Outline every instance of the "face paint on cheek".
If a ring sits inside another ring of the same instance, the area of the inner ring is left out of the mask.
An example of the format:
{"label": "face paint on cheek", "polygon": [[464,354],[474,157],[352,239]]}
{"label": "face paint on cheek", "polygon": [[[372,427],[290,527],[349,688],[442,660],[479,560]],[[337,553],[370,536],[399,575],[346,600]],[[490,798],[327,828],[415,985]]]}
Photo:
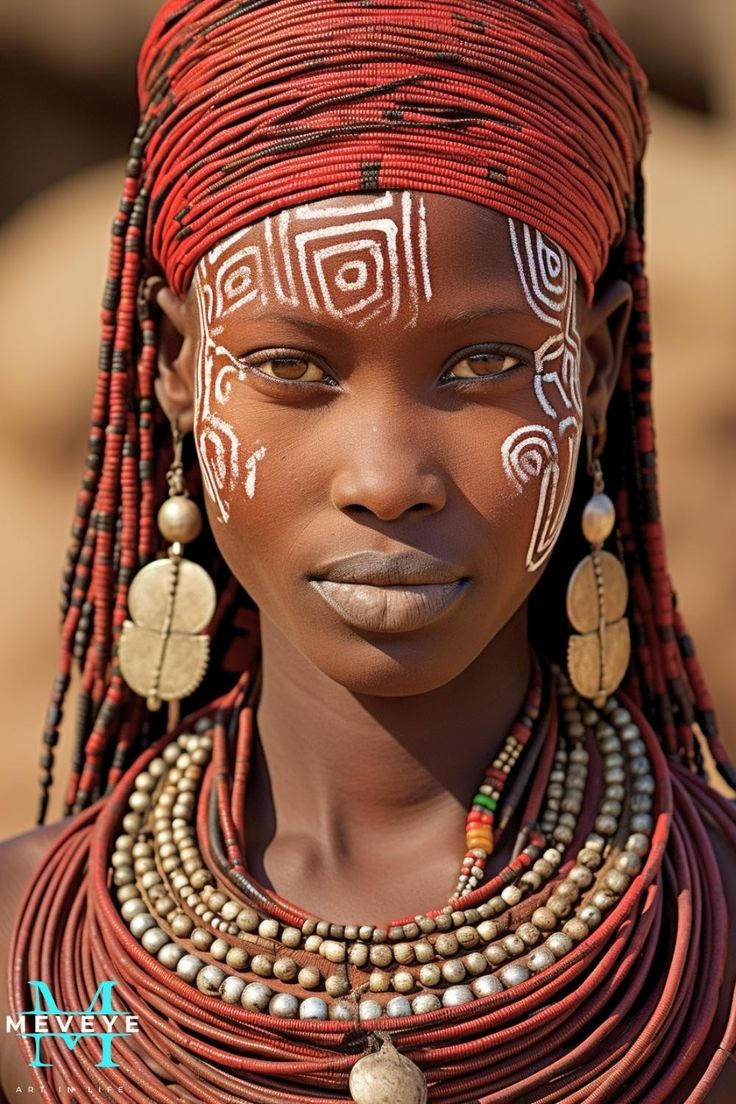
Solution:
{"label": "face paint on cheek", "polygon": [[537,506],[526,558],[527,571],[536,571],[542,566],[558,539],[571,498],[579,448],[582,423],[580,384],[581,343],[576,324],[576,297],[577,275],[573,262],[563,251],[542,234],[523,223],[509,219],[509,233],[519,276],[527,303],[536,315],[552,327],[553,332],[535,352],[534,393],[544,414],[557,425],[557,434],[548,425],[525,425],[511,433],[502,444],[502,459],[509,483],[521,494],[528,483],[537,483]]}
{"label": "face paint on cheek", "polygon": [[256,488],[257,463],[265,457],[267,451],[265,446],[260,446],[247,458],[245,466],[246,470],[245,489],[246,495],[251,499],[254,497]]}
{"label": "face paint on cheek", "polygon": [[[193,279],[198,310],[200,337],[195,378],[195,399],[194,434],[205,490],[216,508],[216,516],[220,522],[227,523],[230,516],[231,498],[240,481],[240,441],[226,414],[226,408],[232,392],[233,376],[242,381],[244,370],[227,350],[215,344],[212,334],[213,298],[212,289],[200,278],[198,270]],[[256,465],[266,454],[266,447],[261,445],[246,459],[244,489],[249,500],[255,496]]]}

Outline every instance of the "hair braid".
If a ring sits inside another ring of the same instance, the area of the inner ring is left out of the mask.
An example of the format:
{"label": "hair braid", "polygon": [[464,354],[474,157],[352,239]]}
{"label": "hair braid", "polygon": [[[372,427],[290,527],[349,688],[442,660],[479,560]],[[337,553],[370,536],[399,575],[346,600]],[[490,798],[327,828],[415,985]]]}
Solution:
{"label": "hair braid", "polygon": [[[69,686],[73,657],[82,671],[75,744],[65,809],[84,806],[101,783],[96,770],[108,734],[114,730],[120,705],[126,696],[117,669],[110,670],[117,629],[127,613],[127,588],[135,568],[152,553],[152,547],[138,549],[138,532],[145,527],[143,503],[150,509],[153,491],[139,487],[151,480],[136,474],[143,428],[150,419],[150,381],[155,350],[149,326],[142,332],[146,334],[145,356],[138,357],[140,333],[135,324],[135,308],[141,276],[143,249],[141,234],[146,214],[146,192],[140,185],[142,142],[137,136],[132,145],[119,212],[113,222],[109,263],[102,308],[102,334],[96,392],[93,401],[88,459],[77,502],[63,585],[60,673],[55,683],[43,741],[41,789],[38,823],[45,821],[53,768],[53,749],[57,743],[64,699]],[[138,388],[133,378],[137,364],[145,384]]]}
{"label": "hair braid", "polygon": [[718,769],[730,786],[736,789],[736,775],[719,738],[712,706],[691,639],[687,635],[667,567],[664,532],[660,516],[655,435],[652,413],[652,358],[649,292],[644,263],[643,180],[637,170],[636,201],[629,212],[624,251],[624,276],[634,292],[633,309],[618,389],[627,401],[629,434],[621,424],[614,430],[626,441],[621,458],[626,479],[617,496],[617,511],[622,535],[624,556],[631,587],[631,618],[634,624],[634,648],[629,675],[629,688],[662,738],[666,750],[702,775],[704,769],[699,737],[705,736]]}

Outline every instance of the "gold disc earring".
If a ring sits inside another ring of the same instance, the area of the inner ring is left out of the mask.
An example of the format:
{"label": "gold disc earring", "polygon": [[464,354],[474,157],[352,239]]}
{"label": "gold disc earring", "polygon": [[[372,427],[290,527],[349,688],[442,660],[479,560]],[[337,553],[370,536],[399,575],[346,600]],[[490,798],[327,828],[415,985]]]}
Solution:
{"label": "gold disc earring", "polygon": [[588,470],[593,479],[593,494],[585,506],[582,517],[582,532],[591,547],[591,554],[582,559],[572,573],[567,590],[567,615],[575,634],[571,634],[568,641],[567,664],[570,679],[577,692],[601,707],[607,698],[620,684],[626,672],[630,656],[630,630],[625,614],[628,600],[628,581],[622,562],[602,547],[615,526],[615,510],[613,502],[604,491],[604,481],[600,461],[592,455],[592,439],[588,436]]}
{"label": "gold disc earring", "polygon": [[163,702],[176,701],[191,694],[203,680],[209,657],[209,637],[202,633],[211,620],[216,607],[216,593],[212,579],[202,567],[183,557],[183,546],[196,538],[203,527],[199,507],[190,498],[184,486],[182,458],[182,436],[175,420],[172,425],[174,455],[167,476],[169,495],[159,510],[157,520],[160,533],[170,544],[167,553],[142,568],[131,582],[128,598],[130,618],[124,622],[119,645],[119,660],[122,675],[128,685],[146,700],[149,710],[158,710]]}

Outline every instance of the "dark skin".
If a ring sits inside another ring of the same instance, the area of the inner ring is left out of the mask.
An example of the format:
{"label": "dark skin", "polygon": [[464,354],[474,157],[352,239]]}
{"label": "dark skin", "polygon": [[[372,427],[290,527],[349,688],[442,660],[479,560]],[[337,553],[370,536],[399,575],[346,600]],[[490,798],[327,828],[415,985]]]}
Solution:
{"label": "dark skin", "polygon": [[[480,776],[522,703],[528,680],[527,600],[542,571],[527,571],[525,556],[536,508],[536,495],[511,493],[501,460],[502,441],[519,425],[544,422],[533,388],[533,353],[550,333],[524,300],[503,216],[461,200],[428,194],[429,259],[434,295],[421,306],[414,325],[401,310],[395,320],[362,328],[312,309],[244,308],[222,319],[217,343],[245,362],[257,350],[288,350],[292,363],[263,362],[266,371],[292,373],[297,355],[308,365],[306,380],[266,379],[248,370],[231,395],[226,412],[245,453],[265,444],[254,496],[233,495],[226,523],[209,500],[208,515],[222,553],[261,611],[264,683],[257,715],[259,736],[248,791],[248,863],[255,876],[284,897],[337,922],[384,921],[424,910],[449,897],[457,875],[466,811]],[[322,559],[368,549],[384,552],[415,548],[460,567],[468,582],[462,598],[438,619],[414,631],[387,633],[355,628],[316,595],[307,576]],[[601,290],[591,307],[576,293],[582,350],[580,366],[581,432],[604,444],[607,405],[616,383],[630,301],[630,287],[618,281]],[[195,293],[180,299],[164,287],[156,292],[162,318],[157,396],[167,415],[188,429],[196,419],[194,382],[200,333]],[[52,826],[3,845],[5,946],[20,891],[59,827]],[[5,1044],[5,1091],[28,1081],[14,1045]],[[468,384],[458,364],[481,351],[495,371]],[[732,1101],[736,1088],[725,1073],[708,1104]],[[450,322],[451,315],[482,310],[484,315]]]}

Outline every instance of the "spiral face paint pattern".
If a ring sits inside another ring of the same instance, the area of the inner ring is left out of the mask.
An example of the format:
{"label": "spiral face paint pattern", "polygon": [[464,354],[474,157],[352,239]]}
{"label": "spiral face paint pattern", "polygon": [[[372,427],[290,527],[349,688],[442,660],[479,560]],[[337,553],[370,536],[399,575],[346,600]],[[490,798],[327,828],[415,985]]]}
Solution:
{"label": "spiral face paint pattern", "polygon": [[559,536],[572,493],[582,425],[582,404],[580,392],[581,343],[576,323],[576,293],[577,275],[572,259],[540,232],[517,220],[508,219],[509,233],[519,276],[527,303],[536,315],[551,327],[552,333],[535,351],[534,389],[540,408],[553,425],[530,424],[519,427],[508,436],[502,446],[502,459],[508,480],[520,494],[529,482],[536,482],[538,491],[537,509],[526,557],[527,570],[536,571],[544,563]]}
{"label": "spiral face paint pattern", "polygon": [[[241,447],[239,439],[227,416],[226,410],[234,382],[242,381],[245,367],[223,346],[217,344],[213,335],[214,302],[212,289],[204,282],[198,269],[193,277],[199,320],[200,341],[195,378],[195,416],[194,433],[205,490],[216,508],[218,519],[223,523],[229,521],[231,497],[241,483],[240,457]],[[256,465],[266,454],[266,447],[259,444],[246,462],[247,474],[242,488],[251,500],[255,493]]]}
{"label": "spiral face paint pattern", "polygon": [[432,299],[427,247],[427,222],[424,200],[410,192],[385,192],[377,196],[347,196],[339,203],[332,199],[314,201],[266,218],[223,240],[200,261],[195,272],[194,287],[199,311],[200,335],[195,394],[195,434],[206,490],[223,522],[229,520],[231,496],[242,488],[249,499],[255,495],[257,465],[267,452],[259,442],[241,470],[241,444],[226,413],[233,386],[244,378],[245,368],[216,338],[223,332],[223,321],[233,314],[251,311],[254,317],[275,304],[308,311],[359,328],[393,322],[401,310],[405,316],[404,328],[415,326],[420,303]]}
{"label": "spiral face paint pattern", "polygon": [[536,315],[552,327],[554,331],[535,352],[535,392],[542,411],[556,426],[556,433],[548,426],[536,424],[521,427],[508,436],[502,447],[502,457],[509,482],[521,493],[528,482],[537,481],[538,502],[526,559],[527,570],[536,571],[544,563],[559,536],[571,495],[580,439],[582,408],[579,387],[580,361],[580,340],[576,325],[575,310],[576,274],[572,261],[557,247],[536,230],[510,219],[509,228],[517,268],[527,302]]}

